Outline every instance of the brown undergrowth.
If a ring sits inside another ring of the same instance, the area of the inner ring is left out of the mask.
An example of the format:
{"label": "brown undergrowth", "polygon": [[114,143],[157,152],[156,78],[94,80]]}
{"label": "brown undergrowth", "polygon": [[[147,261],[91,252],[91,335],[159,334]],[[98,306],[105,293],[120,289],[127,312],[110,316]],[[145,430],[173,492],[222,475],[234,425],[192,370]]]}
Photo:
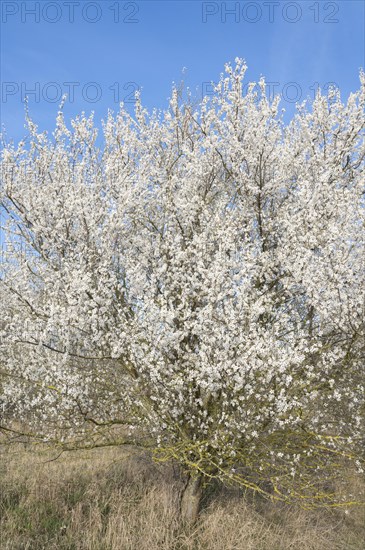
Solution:
{"label": "brown undergrowth", "polygon": [[[175,468],[155,464],[146,456],[137,455],[133,449],[96,449],[88,452],[66,453],[54,460],[56,453],[19,445],[0,449],[0,524],[1,550],[251,550],[361,550],[364,546],[364,508],[351,508],[347,515],[344,510],[321,510],[311,511],[275,504],[245,495],[239,491],[218,486],[207,494],[198,524],[188,532],[179,523],[179,495],[183,484]],[[358,479],[348,479],[355,493],[361,491]]]}

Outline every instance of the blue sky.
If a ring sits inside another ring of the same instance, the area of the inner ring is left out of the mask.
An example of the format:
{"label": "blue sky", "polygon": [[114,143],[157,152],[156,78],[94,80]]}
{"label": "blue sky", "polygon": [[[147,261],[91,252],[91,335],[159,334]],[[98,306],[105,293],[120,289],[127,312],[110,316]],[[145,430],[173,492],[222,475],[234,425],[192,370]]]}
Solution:
{"label": "blue sky", "polygon": [[359,0],[282,2],[265,0],[235,2],[169,1],[148,0],[132,2],[120,0],[45,0],[31,1],[1,0],[1,61],[2,65],[1,122],[8,137],[17,141],[24,136],[24,95],[28,92],[31,115],[42,129],[52,129],[59,102],[59,96],[68,92],[69,99],[65,107],[66,117],[73,116],[83,110],[88,113],[93,110],[97,121],[105,117],[108,109],[118,110],[118,100],[130,100],[136,87],[142,88],[142,98],[147,107],[164,107],[170,94],[172,80],[179,83],[185,66],[185,81],[198,97],[210,90],[207,83],[218,79],[226,61],[233,61],[236,56],[245,58],[249,67],[247,80],[257,80],[262,74],[282,96],[288,119],[293,112],[295,100],[313,96],[315,88],[333,82],[340,87],[344,96],[357,89],[359,68],[364,66],[364,2]]}

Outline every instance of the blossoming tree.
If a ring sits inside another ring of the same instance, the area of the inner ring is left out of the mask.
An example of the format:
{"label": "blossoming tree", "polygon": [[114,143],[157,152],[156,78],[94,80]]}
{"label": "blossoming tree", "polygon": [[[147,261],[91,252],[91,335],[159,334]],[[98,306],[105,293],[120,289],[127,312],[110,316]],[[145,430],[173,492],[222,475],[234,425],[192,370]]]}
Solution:
{"label": "blossoming tree", "polygon": [[267,99],[264,79],[243,93],[245,63],[237,58],[235,66],[227,65],[212,97],[203,99],[196,109],[174,89],[167,111],[147,113],[138,97],[134,117],[122,108],[116,116],[110,113],[103,126],[104,140],[99,139],[91,117],[78,116],[68,128],[60,111],[52,137],[40,132],[28,118],[29,140],[3,147],[1,191],[4,242],[0,286],[4,298],[1,327],[1,384],[5,409],[11,405],[16,424],[2,421],[2,433],[22,432],[66,449],[113,444],[134,444],[152,448],[157,460],[176,460],[188,472],[181,513],[188,520],[195,519],[204,484],[212,478],[231,481],[279,500],[330,505],[338,504],[338,497],[322,483],[341,478],[341,466],[361,469],[361,451],[363,392],[361,364],[364,360],[364,233],[364,74],[360,75],[361,89],[343,103],[337,90],[317,95],[311,106],[300,105],[290,124],[284,126],[278,98]]}

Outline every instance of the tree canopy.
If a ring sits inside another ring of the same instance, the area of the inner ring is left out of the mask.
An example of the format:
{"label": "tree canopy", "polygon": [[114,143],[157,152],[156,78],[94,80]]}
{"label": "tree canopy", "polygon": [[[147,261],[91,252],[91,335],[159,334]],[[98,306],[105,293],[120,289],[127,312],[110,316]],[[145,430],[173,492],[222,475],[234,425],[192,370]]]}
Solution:
{"label": "tree canopy", "polygon": [[361,470],[363,434],[364,294],[364,74],[360,73],[361,89],[343,102],[337,89],[318,93],[311,104],[300,104],[291,122],[285,125],[278,98],[267,98],[264,79],[243,89],[246,64],[238,58],[234,66],[227,64],[214,93],[195,106],[174,88],[166,111],[147,112],[138,96],[134,117],[122,107],[104,121],[102,142],[91,117],[82,114],[67,126],[61,109],[53,134],[42,133],[28,116],[29,137],[18,145],[3,143],[0,198],[5,242],[0,270],[0,292],[3,297],[1,331],[1,380],[4,404],[20,427],[1,421],[4,434],[17,429],[63,448],[132,443],[151,448],[159,460],[175,459],[195,478],[230,480],[272,497],[314,505],[338,503],[337,495],[321,486],[323,480],[341,479],[342,466]]}

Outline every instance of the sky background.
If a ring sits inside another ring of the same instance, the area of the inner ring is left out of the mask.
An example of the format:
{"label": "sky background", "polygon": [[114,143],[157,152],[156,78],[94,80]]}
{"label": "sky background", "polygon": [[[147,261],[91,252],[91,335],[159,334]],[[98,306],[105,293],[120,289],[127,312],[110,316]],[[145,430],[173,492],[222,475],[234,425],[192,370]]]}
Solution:
{"label": "sky background", "polygon": [[141,88],[143,103],[149,108],[166,106],[172,83],[184,80],[198,98],[212,91],[209,82],[217,80],[227,61],[233,62],[236,56],[244,58],[248,65],[247,80],[256,81],[263,74],[273,90],[281,94],[287,120],[293,115],[295,101],[313,97],[315,89],[333,83],[340,87],[344,98],[359,87],[358,70],[364,66],[364,2],[360,0],[331,1],[279,1],[203,2],[196,0],[148,0],[132,2],[117,0],[90,1],[78,0],[29,1],[1,0],[1,122],[6,131],[7,139],[18,141],[27,134],[24,128],[24,97],[28,94],[30,114],[42,130],[52,130],[61,95],[68,93],[65,111],[67,119],[83,111],[89,113],[94,110],[97,123],[105,117],[109,108],[117,111],[119,102],[123,100],[132,110],[134,89]]}

